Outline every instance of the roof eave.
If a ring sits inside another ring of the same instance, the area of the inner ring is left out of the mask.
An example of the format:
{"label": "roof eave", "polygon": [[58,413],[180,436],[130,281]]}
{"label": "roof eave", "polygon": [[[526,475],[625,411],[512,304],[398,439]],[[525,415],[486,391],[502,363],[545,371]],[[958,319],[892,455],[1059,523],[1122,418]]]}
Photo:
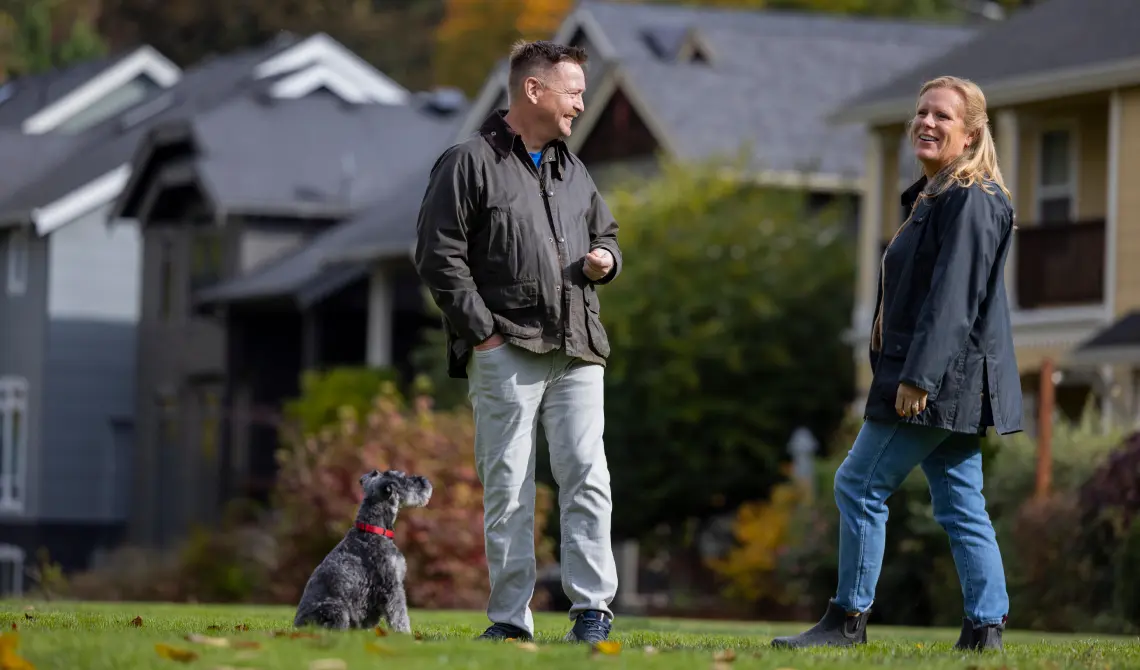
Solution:
{"label": "roof eave", "polygon": [[[1089,66],[1050,71],[990,82],[979,82],[987,98],[987,105],[990,109],[1096,92],[1140,83],[1140,57]],[[904,122],[911,116],[914,97],[897,97],[864,104],[838,108],[825,117],[828,123],[837,124],[859,123],[872,126]]]}

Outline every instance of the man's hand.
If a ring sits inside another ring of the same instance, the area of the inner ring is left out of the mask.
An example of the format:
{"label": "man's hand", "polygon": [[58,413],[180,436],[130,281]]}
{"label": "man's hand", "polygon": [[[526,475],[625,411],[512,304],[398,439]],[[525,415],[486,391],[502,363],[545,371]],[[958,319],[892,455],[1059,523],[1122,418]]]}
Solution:
{"label": "man's hand", "polygon": [[613,266],[614,260],[609,251],[601,248],[596,248],[584,257],[583,264],[583,270],[586,276],[592,281],[597,281],[603,278],[609,273]]}
{"label": "man's hand", "polygon": [[475,346],[475,350],[484,351],[495,347],[503,343],[504,341],[503,337],[498,333],[493,333],[491,336],[481,343]]}
{"label": "man's hand", "polygon": [[904,383],[900,383],[897,391],[895,408],[900,417],[912,417],[918,415],[926,408],[927,392]]}

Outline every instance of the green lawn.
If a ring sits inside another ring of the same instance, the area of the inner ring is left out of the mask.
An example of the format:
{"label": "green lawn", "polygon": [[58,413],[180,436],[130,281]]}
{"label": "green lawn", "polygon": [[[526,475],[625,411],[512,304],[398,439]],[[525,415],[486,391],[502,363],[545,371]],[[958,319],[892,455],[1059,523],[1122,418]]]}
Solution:
{"label": "green lawn", "polygon": [[[594,654],[586,647],[559,641],[570,623],[563,615],[543,614],[537,617],[539,637],[537,646],[471,641],[486,625],[482,613],[412,611],[413,627],[419,639],[396,635],[378,637],[374,631],[318,632],[312,637],[273,637],[274,632],[290,632],[291,609],[269,607],[0,601],[0,626],[5,634],[18,634],[18,653],[37,669],[66,668],[70,670],[172,668],[298,668],[306,670],[397,667],[414,669],[447,667],[502,670],[517,668],[557,669],[590,667],[676,669],[870,668],[879,665],[897,668],[1020,668],[1111,668],[1140,667],[1140,638],[1048,635],[1018,631],[1007,632],[1005,655],[964,654],[951,651],[958,630],[871,627],[872,644],[858,650],[795,652],[772,652],[768,646],[771,637],[800,629],[795,625],[735,622],[702,622],[620,617],[612,639],[622,644],[616,655]],[[159,655],[157,644],[196,654],[194,659],[182,662]],[[715,659],[729,649],[735,657],[729,664]],[[1,659],[0,670],[11,670]],[[141,626],[131,623],[141,616]]]}

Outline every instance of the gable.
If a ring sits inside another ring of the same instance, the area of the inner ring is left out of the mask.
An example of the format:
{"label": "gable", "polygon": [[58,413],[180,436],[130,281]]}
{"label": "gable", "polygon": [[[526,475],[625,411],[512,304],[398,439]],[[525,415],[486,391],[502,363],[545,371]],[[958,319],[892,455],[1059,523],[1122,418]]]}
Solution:
{"label": "gable", "polygon": [[595,164],[614,162],[653,156],[659,149],[659,143],[619,85],[614,91],[577,153],[580,159],[589,167]]}
{"label": "gable", "polygon": [[66,95],[50,104],[23,121],[22,130],[28,134],[40,134],[57,130],[72,133],[85,129],[120,112],[152,95],[158,90],[169,88],[179,81],[182,72],[179,68],[151,47],[144,46],[89,79]]}
{"label": "gable", "polygon": [[260,63],[255,70],[255,77],[259,79],[278,77],[270,92],[276,97],[296,98],[323,87],[335,93],[349,102],[371,102],[383,104],[406,104],[411,93],[336,41],[323,33],[318,33]]}

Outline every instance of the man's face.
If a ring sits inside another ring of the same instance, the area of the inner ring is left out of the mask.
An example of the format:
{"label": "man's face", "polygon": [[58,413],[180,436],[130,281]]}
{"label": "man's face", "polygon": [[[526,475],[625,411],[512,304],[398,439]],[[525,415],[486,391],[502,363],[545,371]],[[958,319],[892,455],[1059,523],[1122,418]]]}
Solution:
{"label": "man's face", "polygon": [[528,85],[528,95],[534,102],[532,110],[536,126],[542,129],[551,139],[570,137],[573,119],[584,110],[583,95],[586,87],[584,71],[581,66],[575,63],[563,61],[558,63],[549,70],[545,76],[537,77],[538,84]]}

